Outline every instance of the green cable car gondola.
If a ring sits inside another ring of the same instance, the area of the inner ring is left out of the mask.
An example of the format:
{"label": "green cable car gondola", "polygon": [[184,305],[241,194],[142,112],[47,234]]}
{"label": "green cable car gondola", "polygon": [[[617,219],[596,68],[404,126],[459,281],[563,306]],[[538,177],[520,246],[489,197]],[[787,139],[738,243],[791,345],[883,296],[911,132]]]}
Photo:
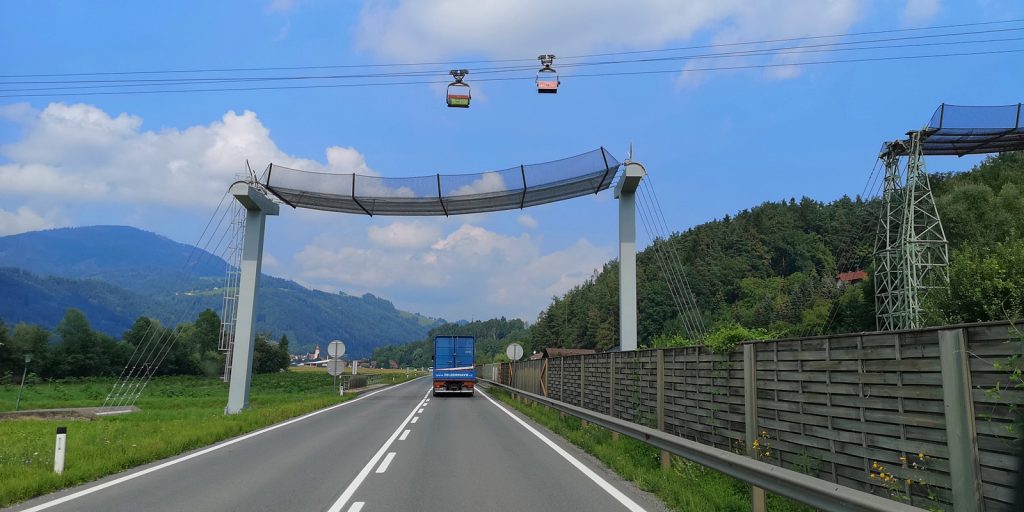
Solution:
{"label": "green cable car gondola", "polygon": [[458,70],[451,70],[450,73],[455,80],[449,84],[447,88],[447,106],[454,108],[468,108],[470,105],[471,97],[470,86],[463,81],[464,77],[468,74],[468,70],[462,69]]}
{"label": "green cable car gondola", "polygon": [[551,94],[557,93],[560,82],[557,72],[552,66],[555,55],[547,54],[537,57],[541,62],[543,67],[537,72],[536,78],[537,92]]}

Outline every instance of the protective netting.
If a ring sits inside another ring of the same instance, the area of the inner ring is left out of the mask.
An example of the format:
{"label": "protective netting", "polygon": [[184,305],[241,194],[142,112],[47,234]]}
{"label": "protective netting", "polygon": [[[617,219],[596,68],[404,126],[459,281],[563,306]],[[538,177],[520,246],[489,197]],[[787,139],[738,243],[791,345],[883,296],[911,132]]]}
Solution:
{"label": "protective netting", "polygon": [[441,174],[406,178],[391,178],[349,174],[336,174],[304,171],[271,164],[264,187],[291,206],[355,214],[416,216],[465,214],[523,208],[599,192],[609,187],[620,163],[603,148],[585,153],[560,160],[474,174],[448,175]]}
{"label": "protective netting", "polygon": [[934,113],[927,127],[922,133],[922,146],[924,155],[958,155],[993,153],[1020,150],[1024,150],[1024,111],[1021,104],[998,106],[963,106],[942,104]]}

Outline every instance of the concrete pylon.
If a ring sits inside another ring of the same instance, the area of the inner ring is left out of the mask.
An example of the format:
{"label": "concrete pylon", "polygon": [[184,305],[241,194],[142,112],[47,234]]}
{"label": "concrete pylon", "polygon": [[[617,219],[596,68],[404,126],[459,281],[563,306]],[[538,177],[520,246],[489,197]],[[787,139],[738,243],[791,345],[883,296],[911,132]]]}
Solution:
{"label": "concrete pylon", "polygon": [[279,206],[271,200],[259,190],[245,182],[235,182],[228,191],[243,205],[246,210],[244,241],[242,250],[237,311],[232,354],[232,372],[230,377],[229,398],[224,414],[236,414],[248,407],[253,362],[256,297],[261,271],[266,215],[279,215]]}
{"label": "concrete pylon", "polygon": [[619,318],[620,350],[625,351],[635,351],[638,345],[637,281],[636,272],[636,214],[635,193],[646,171],[640,163],[626,160],[623,173],[615,188],[614,195],[619,201]]}

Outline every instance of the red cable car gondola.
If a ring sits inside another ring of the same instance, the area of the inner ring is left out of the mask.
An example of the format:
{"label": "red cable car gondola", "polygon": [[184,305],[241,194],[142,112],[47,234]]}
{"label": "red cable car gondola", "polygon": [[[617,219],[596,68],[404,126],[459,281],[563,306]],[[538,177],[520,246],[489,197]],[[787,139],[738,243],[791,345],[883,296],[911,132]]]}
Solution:
{"label": "red cable car gondola", "polygon": [[558,92],[558,87],[560,83],[559,77],[556,70],[551,67],[556,56],[551,54],[548,54],[537,57],[541,62],[543,67],[537,72],[536,80],[537,90],[538,93],[546,93],[553,94]]}
{"label": "red cable car gondola", "polygon": [[458,70],[451,70],[450,73],[455,80],[449,84],[447,88],[447,106],[455,108],[469,108],[471,99],[470,86],[463,81],[464,77],[468,74],[468,70],[462,69]]}

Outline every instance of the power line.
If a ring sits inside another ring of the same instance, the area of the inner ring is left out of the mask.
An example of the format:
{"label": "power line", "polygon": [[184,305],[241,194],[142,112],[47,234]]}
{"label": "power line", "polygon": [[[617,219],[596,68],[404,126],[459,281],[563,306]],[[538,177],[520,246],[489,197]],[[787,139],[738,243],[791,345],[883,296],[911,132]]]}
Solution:
{"label": "power line", "polygon": [[[407,67],[438,65],[465,67],[469,64],[486,64],[524,62],[535,62],[537,58],[516,58],[512,59],[487,59],[479,60],[362,64],[344,64],[297,66],[234,67],[212,68],[80,72],[23,74],[0,75],[0,78],[66,77],[75,76],[92,76],[199,73],[261,71],[288,71],[322,69],[378,68]],[[729,43],[721,43],[657,49],[647,49],[564,56],[559,58],[564,60],[625,55],[631,55],[701,49],[734,47],[763,44],[883,34],[912,32],[1015,23],[1024,22],[1024,18],[943,25],[924,27],[843,33],[837,34],[757,40]]]}
{"label": "power line", "polygon": [[[877,57],[782,63],[755,64],[728,66],[681,69],[631,71],[571,74],[561,76],[565,78],[581,78],[664,74],[773,68],[782,67],[911,60],[1020,53],[1024,52],[1024,48],[1014,49],[903,56]],[[211,88],[168,89],[133,91],[83,92],[60,93],[0,94],[0,98],[53,97],[77,96],[121,95],[208,92],[226,92],[301,89],[362,87],[376,87],[427,84],[446,84],[449,80],[418,80],[412,81],[332,84],[313,84],[278,86]],[[519,81],[535,80],[531,75],[522,77],[496,77],[479,79],[475,82]]]}
{"label": "power line", "polygon": [[[76,90],[133,87],[147,87],[163,85],[194,85],[224,83],[278,81],[358,79],[365,78],[417,77],[437,76],[445,74],[444,70],[393,73],[277,76],[162,78],[152,79],[101,79],[79,80],[11,81],[0,81],[0,85],[57,84],[104,84],[100,85],[70,85],[59,87],[5,88],[1,92],[33,92],[55,90]],[[1024,37],[967,40],[852,47],[835,47],[852,43],[835,43],[812,45],[803,45],[731,52],[725,52],[630,60],[586,62],[566,64],[561,67],[575,68],[589,66],[631,64],[696,59],[714,59],[732,57],[751,57],[843,51],[860,51],[990,43],[1024,41]],[[498,74],[534,70],[533,66],[490,67],[472,73],[476,74]],[[856,43],[896,41],[915,38],[891,38]],[[1023,31],[1024,27],[1005,30],[1007,31]]]}

